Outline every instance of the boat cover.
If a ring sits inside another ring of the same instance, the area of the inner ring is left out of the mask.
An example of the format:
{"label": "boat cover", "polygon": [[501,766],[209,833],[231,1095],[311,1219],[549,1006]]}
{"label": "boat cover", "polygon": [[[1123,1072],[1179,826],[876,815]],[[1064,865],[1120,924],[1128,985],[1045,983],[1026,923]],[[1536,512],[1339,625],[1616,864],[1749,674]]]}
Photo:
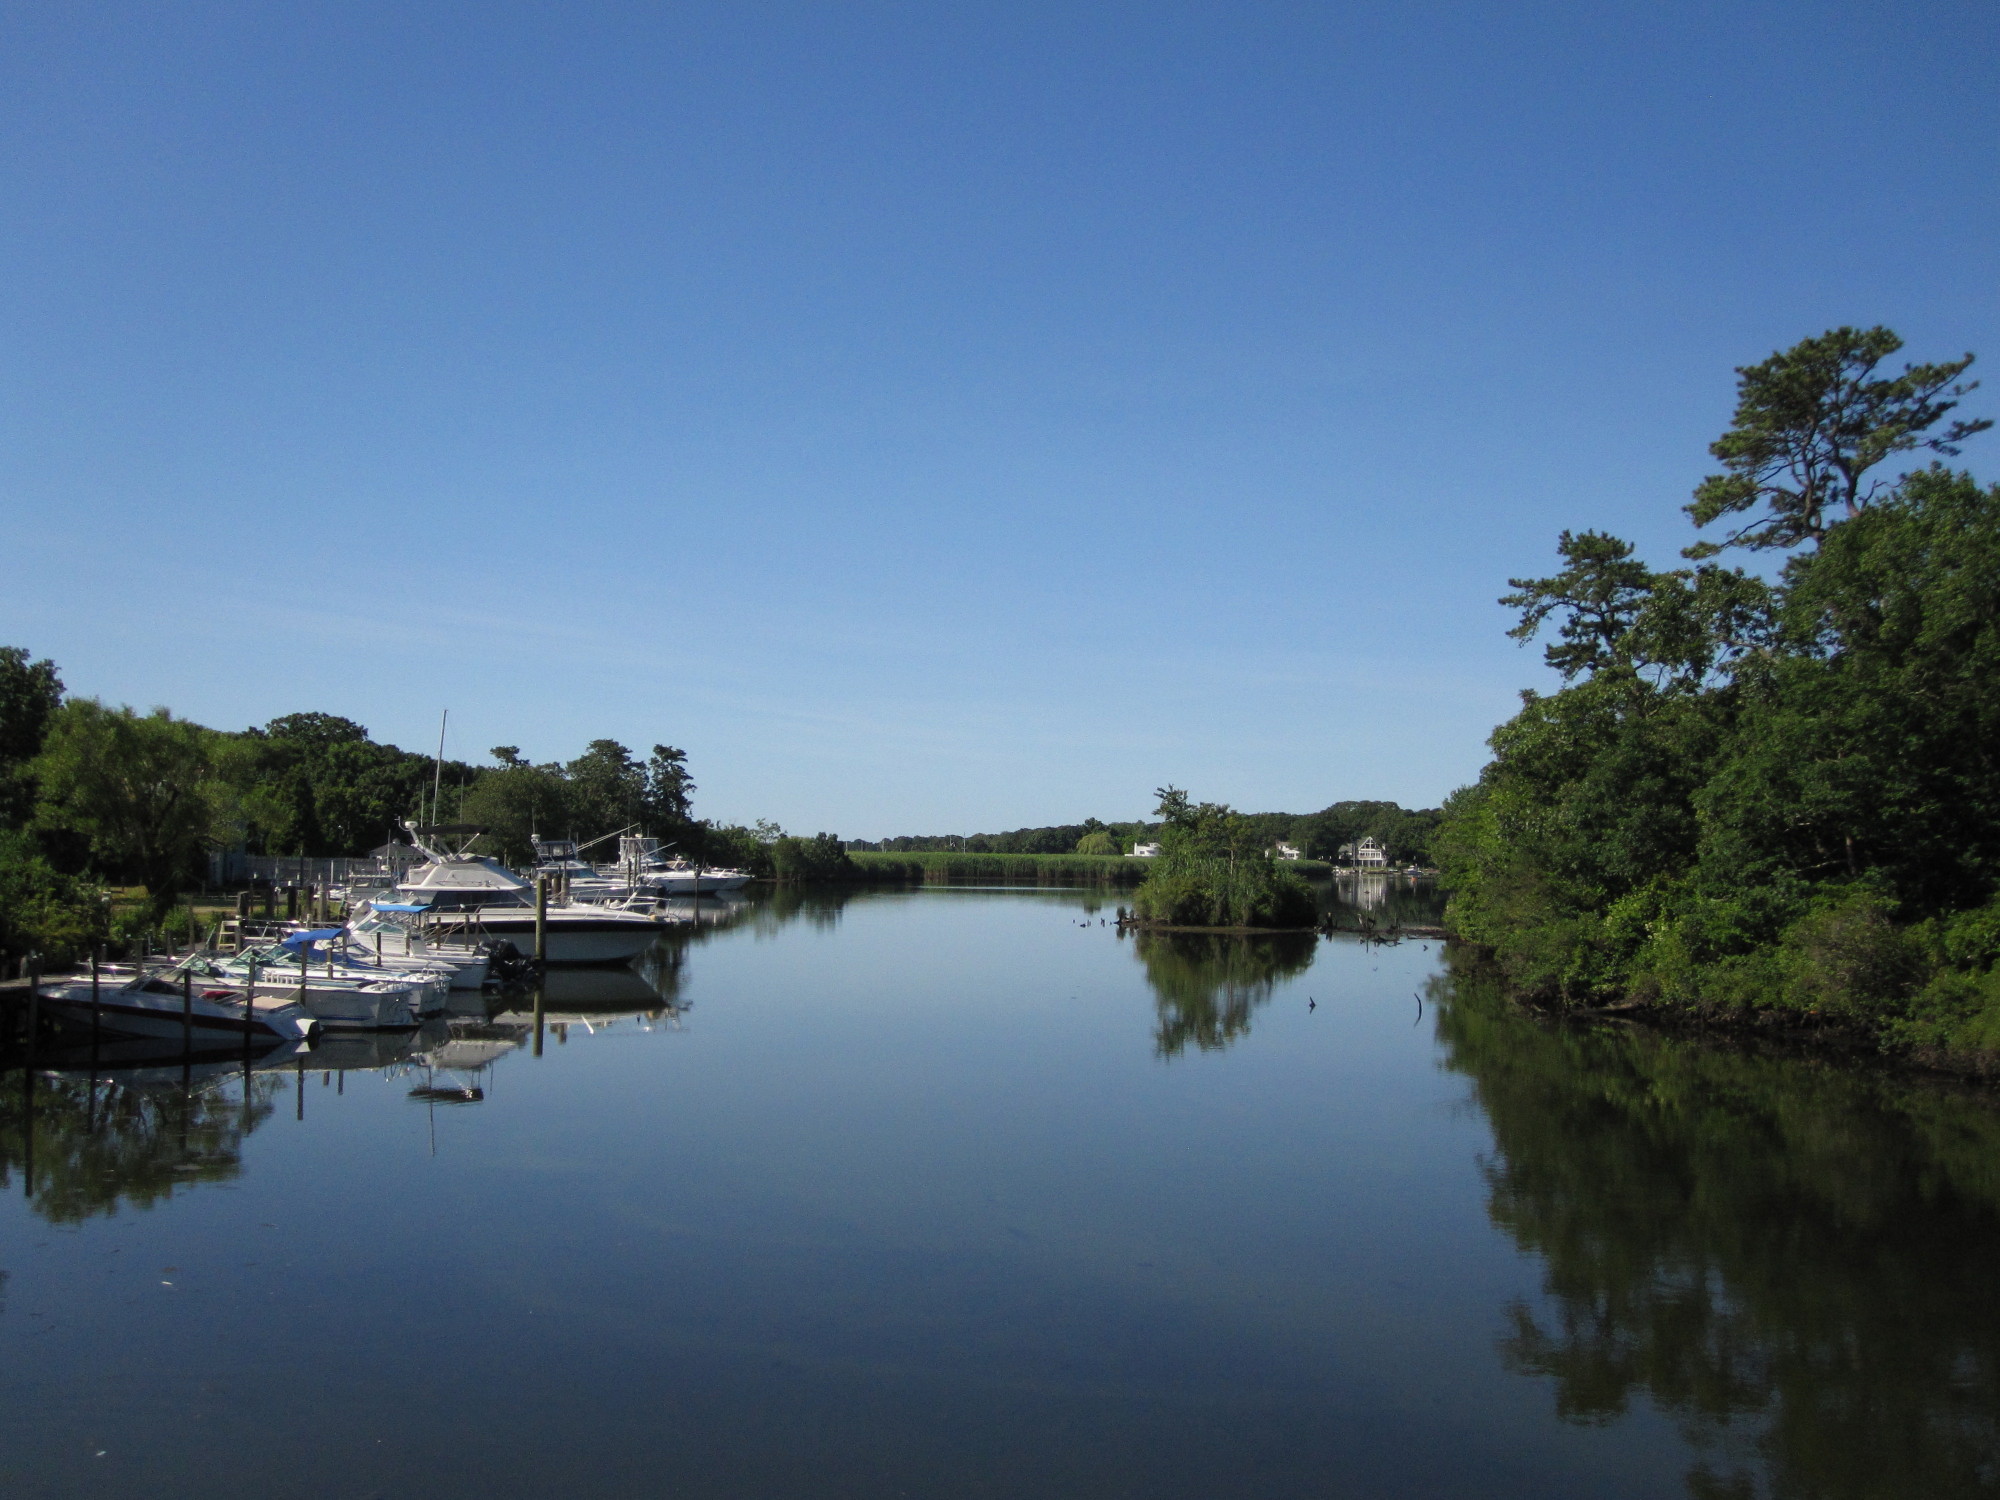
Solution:
{"label": "boat cover", "polygon": [[345,934],[345,927],[331,928],[292,933],[286,936],[282,941],[282,946],[289,950],[295,950],[302,946],[323,942],[328,942]]}

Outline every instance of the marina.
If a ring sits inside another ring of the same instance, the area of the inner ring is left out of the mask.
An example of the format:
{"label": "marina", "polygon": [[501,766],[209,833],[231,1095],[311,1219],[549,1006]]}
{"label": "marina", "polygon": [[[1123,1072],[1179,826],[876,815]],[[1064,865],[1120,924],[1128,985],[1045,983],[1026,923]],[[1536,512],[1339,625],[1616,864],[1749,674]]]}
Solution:
{"label": "marina", "polygon": [[[763,890],[707,921],[672,922],[635,964],[549,970],[541,984],[459,991],[414,1029],[323,1031],[308,1045],[111,1041],[15,1057],[0,1086],[0,1470],[12,1495],[114,1496],[159,1489],[264,1496],[310,1471],[312,1493],[726,1497],[893,1493],[1296,1497],[1438,1492],[1524,1497],[1793,1492],[1800,1472],[1858,1471],[1892,1447],[1937,1496],[1977,1495],[1991,1453],[2000,1316],[1960,1293],[2000,1245],[2000,1205],[1977,1166],[2000,1132],[1990,1100],[1735,1049],[1701,1049],[1614,1025],[1552,1027],[1492,1002],[1435,941],[1304,934],[1259,938],[1121,932],[1100,892],[931,886],[908,891]],[[1331,912],[1423,925],[1423,891],[1346,881],[1321,888]],[[499,1391],[510,1415],[474,1442],[419,1411],[483,1409]],[[1839,1169],[1816,1146],[1840,1125]]]}

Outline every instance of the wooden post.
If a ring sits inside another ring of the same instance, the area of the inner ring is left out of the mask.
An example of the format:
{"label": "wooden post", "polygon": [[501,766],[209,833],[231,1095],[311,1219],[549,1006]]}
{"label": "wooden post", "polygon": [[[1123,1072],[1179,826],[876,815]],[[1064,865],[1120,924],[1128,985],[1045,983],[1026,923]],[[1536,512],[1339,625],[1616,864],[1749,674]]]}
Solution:
{"label": "wooden post", "polygon": [[34,1191],[34,1087],[36,1036],[38,1027],[40,962],[39,955],[31,955],[29,959],[29,981],[27,1007],[27,1032],[23,1074],[23,1161],[24,1195],[31,1199]]}
{"label": "wooden post", "polygon": [[94,1049],[98,1039],[101,1025],[100,974],[102,955],[102,945],[93,945],[92,949],[90,979],[91,983],[91,1031]]}
{"label": "wooden post", "polygon": [[535,958],[538,970],[546,967],[547,955],[546,931],[548,892],[546,875],[537,874],[536,881],[535,921]]}
{"label": "wooden post", "polygon": [[39,1024],[39,983],[41,972],[40,954],[30,954],[27,959],[28,979],[26,1007],[26,1055],[28,1069],[32,1071],[36,1048]]}
{"label": "wooden post", "polygon": [[248,980],[245,998],[244,1029],[246,1051],[248,1050],[254,1024],[254,1013],[255,997],[258,974],[257,960],[253,957],[249,962],[248,971]]}
{"label": "wooden post", "polygon": [[183,1001],[183,1036],[184,1052],[191,1051],[192,997],[192,973],[191,966],[183,969],[182,977]]}

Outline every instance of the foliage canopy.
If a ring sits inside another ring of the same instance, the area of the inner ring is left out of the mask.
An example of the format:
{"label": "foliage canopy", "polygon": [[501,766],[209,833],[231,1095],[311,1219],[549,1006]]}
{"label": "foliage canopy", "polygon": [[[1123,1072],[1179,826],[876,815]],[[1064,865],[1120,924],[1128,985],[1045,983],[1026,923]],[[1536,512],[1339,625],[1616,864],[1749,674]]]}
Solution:
{"label": "foliage canopy", "polygon": [[[1919,367],[1885,392],[1854,376],[1860,395],[1784,404],[1759,396],[1771,452],[1816,453],[1833,409],[1867,428],[1835,457],[1770,504],[1762,537],[1814,541],[1787,561],[1775,583],[1714,564],[1654,572],[1621,540],[1590,531],[1561,537],[1562,572],[1513,584],[1521,640],[1555,626],[1545,657],[1569,684],[1553,695],[1524,694],[1522,710],[1492,735],[1493,759],[1476,785],[1453,796],[1438,835],[1454,930],[1487,946],[1517,988],[1577,1003],[1632,998],[1713,1010],[1764,1012],[1861,1028],[1894,1045],[1965,1048],[2000,1025],[1990,932],[2000,865],[2000,621],[2000,490],[1934,465],[1864,491],[1855,486],[1869,465],[1908,447],[1950,407],[1935,395],[1966,364]],[[1763,386],[1847,372],[1896,348],[1892,335],[1835,330],[1744,373]],[[1987,425],[1959,421],[1944,434],[1954,440]]]}

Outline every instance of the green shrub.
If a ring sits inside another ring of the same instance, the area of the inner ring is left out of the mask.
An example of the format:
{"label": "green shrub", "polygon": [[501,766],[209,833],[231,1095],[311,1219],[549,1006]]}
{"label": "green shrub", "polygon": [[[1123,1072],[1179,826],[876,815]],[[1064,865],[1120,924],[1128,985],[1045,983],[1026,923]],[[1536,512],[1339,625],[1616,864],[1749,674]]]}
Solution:
{"label": "green shrub", "polygon": [[781,882],[850,879],[856,869],[836,836],[822,832],[809,839],[787,835],[777,838],[770,847],[774,877]]}
{"label": "green shrub", "polygon": [[58,872],[38,853],[30,836],[20,831],[0,832],[0,953],[15,958],[38,953],[47,966],[66,965],[84,957],[92,944],[102,938],[105,913],[102,889],[90,881]]}
{"label": "green shrub", "polygon": [[1318,907],[1310,888],[1296,876],[1262,854],[1234,854],[1207,845],[1202,839],[1184,830],[1170,828],[1161,835],[1162,848],[1134,900],[1141,917],[1174,926],[1294,928],[1314,925]]}

